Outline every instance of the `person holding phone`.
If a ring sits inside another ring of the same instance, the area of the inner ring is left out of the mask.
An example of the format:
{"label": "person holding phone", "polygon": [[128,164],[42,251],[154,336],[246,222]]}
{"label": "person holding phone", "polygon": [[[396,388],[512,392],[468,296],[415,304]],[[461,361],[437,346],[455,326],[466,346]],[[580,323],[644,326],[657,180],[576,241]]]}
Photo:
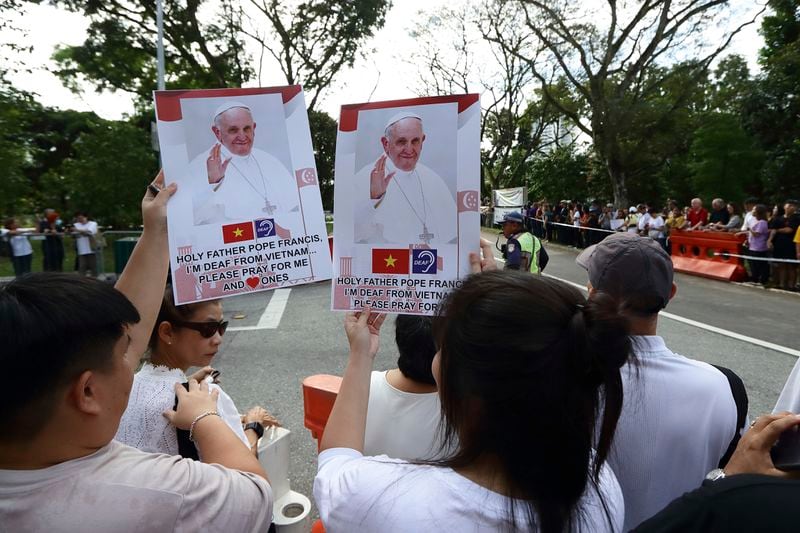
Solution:
{"label": "person holding phone", "polygon": [[[209,390],[218,392],[217,412],[243,444],[256,453],[258,440],[263,434],[265,428],[279,423],[261,406],[252,407],[242,418],[231,398],[213,379],[218,373],[210,366],[219,349],[228,324],[224,319],[221,300],[211,300],[178,306],[174,305],[172,287],[166,287],[160,311],[149,341],[150,356],[135,376],[128,407],[123,415],[115,440],[145,451],[197,458],[198,454],[188,437],[163,417],[162,413],[173,407],[175,400],[174,383],[209,380]],[[198,371],[190,375],[186,374],[191,367],[200,367]]]}

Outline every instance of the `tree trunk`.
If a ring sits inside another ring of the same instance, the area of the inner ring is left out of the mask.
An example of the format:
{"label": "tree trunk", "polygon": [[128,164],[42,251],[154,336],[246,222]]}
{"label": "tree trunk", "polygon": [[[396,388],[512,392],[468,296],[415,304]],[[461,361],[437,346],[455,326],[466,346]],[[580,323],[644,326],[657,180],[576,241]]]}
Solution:
{"label": "tree trunk", "polygon": [[626,181],[626,174],[624,168],[613,158],[607,160],[607,164],[606,165],[611,182],[614,198],[614,205],[618,208],[627,209],[629,206],[628,193]]}

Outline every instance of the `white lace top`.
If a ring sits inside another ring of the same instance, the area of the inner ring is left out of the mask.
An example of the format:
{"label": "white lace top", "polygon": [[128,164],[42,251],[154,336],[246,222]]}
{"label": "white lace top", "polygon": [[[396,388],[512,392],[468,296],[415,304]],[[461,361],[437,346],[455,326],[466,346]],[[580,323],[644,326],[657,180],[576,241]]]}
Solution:
{"label": "white lace top", "polygon": [[[176,430],[162,414],[173,408],[175,400],[174,383],[189,381],[182,369],[170,369],[164,366],[155,366],[146,362],[135,376],[127,408],[122,417],[115,439],[125,444],[147,452],[157,452],[175,455],[179,455]],[[249,449],[250,445],[244,433],[240,420],[240,416],[231,398],[217,384],[211,384],[209,388],[219,390],[217,410],[222,418]]]}

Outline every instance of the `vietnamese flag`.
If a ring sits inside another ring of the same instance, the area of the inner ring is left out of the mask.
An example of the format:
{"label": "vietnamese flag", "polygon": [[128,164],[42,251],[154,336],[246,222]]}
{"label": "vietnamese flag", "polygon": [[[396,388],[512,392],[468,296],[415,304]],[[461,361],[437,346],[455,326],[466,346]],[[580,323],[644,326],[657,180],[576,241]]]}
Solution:
{"label": "vietnamese flag", "polygon": [[223,237],[223,241],[225,244],[252,240],[255,238],[254,233],[254,227],[252,221],[225,225],[222,226]]}
{"label": "vietnamese flag", "polygon": [[410,261],[409,256],[411,252],[407,249],[372,249],[372,273],[389,274],[409,274]]}

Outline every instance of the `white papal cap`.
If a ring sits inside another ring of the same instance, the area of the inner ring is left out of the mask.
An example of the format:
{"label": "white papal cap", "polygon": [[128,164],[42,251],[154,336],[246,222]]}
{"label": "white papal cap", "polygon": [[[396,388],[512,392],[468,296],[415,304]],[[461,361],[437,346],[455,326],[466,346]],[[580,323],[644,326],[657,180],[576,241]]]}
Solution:
{"label": "white papal cap", "polygon": [[394,124],[399,121],[406,118],[414,118],[422,121],[422,117],[413,112],[403,111],[392,116],[388,121],[385,126],[386,130]]}
{"label": "white papal cap", "polygon": [[221,114],[227,111],[234,108],[243,108],[252,114],[250,107],[238,101],[227,101],[219,106],[216,110],[212,118],[212,122]]}

